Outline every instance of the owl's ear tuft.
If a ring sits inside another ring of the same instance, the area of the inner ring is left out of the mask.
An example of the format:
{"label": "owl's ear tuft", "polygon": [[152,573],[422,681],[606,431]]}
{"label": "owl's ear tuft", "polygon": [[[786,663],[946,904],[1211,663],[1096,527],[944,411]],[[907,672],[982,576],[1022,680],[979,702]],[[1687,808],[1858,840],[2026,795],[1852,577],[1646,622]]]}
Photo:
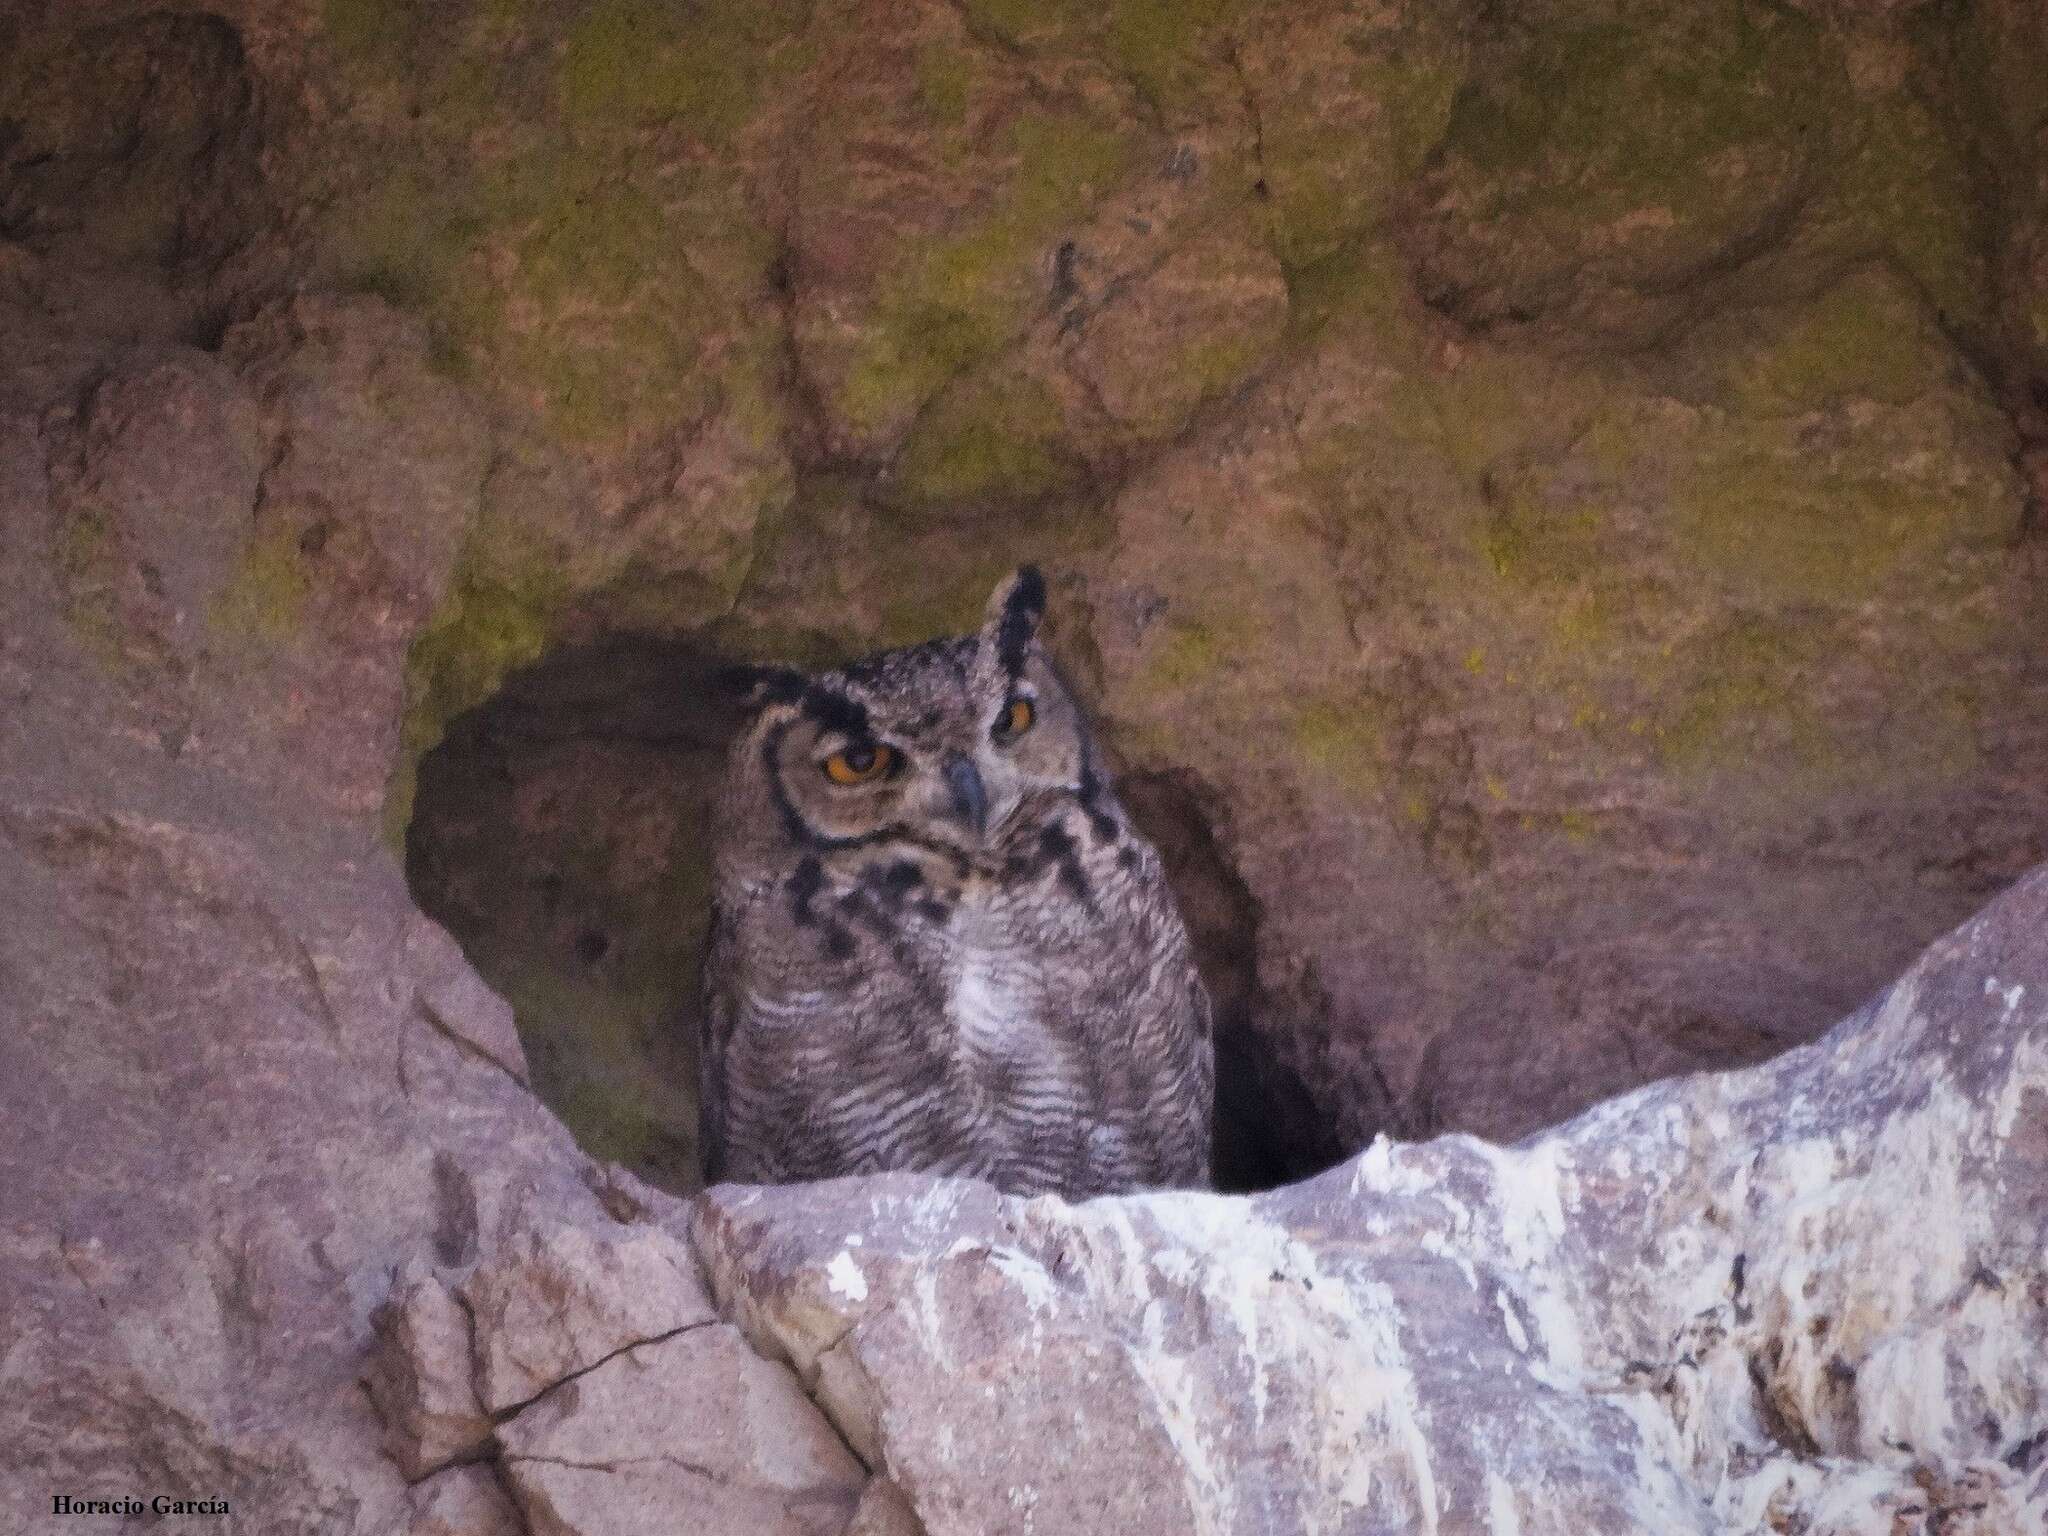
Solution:
{"label": "owl's ear tuft", "polygon": [[757,709],[776,703],[793,704],[801,699],[808,684],[806,676],[794,668],[778,665],[735,664],[720,669],[715,680],[720,690],[743,707]]}
{"label": "owl's ear tuft", "polygon": [[1003,669],[1013,677],[1022,673],[1028,649],[1043,617],[1046,600],[1044,579],[1036,566],[1025,564],[1000,583],[991,596],[985,611],[983,635],[986,643],[992,643]]}

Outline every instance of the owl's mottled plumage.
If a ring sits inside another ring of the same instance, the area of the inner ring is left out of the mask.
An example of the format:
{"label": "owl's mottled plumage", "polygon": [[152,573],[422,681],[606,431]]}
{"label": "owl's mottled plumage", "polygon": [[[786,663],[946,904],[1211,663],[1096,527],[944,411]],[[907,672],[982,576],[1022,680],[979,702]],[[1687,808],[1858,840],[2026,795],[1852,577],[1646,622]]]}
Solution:
{"label": "owl's mottled plumage", "polygon": [[982,1176],[1011,1193],[1055,1192],[1074,1198],[1153,1185],[1207,1185],[1213,1078],[1209,1004],[1155,850],[1138,835],[1109,787],[1078,705],[1035,638],[1044,600],[1041,579],[1027,567],[996,590],[980,633],[891,651],[819,676],[771,670],[756,684],[763,708],[734,745],[719,806],[713,932],[705,970],[704,1141],[710,1178],[769,1183],[890,1169]]}

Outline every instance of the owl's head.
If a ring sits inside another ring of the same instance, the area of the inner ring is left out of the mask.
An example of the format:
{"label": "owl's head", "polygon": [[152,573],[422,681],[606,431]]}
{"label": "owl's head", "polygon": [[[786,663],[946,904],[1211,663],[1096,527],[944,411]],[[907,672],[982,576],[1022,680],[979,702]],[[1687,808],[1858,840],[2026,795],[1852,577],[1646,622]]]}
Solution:
{"label": "owl's head", "polygon": [[1020,807],[1043,790],[1090,793],[1096,774],[1092,745],[1078,705],[1036,638],[1046,599],[1040,572],[1028,565],[1002,581],[989,599],[980,630],[882,653],[815,675],[784,668],[751,669],[747,678],[760,712],[733,750],[732,779],[745,804],[729,808],[732,815],[769,810],[780,833],[809,850],[822,852],[899,841],[945,849],[972,857],[999,840]]}

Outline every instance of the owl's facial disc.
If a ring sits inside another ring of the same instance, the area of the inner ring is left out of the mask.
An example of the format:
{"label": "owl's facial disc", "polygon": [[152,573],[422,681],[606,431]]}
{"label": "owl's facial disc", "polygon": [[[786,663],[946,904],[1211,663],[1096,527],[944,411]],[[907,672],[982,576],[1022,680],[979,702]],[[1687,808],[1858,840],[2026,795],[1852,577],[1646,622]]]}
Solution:
{"label": "owl's facial disc", "polygon": [[813,848],[869,848],[890,843],[973,861],[1002,848],[1023,807],[1048,793],[1081,793],[1093,756],[1079,708],[1035,637],[1044,606],[1044,582],[1027,566],[996,588],[978,634],[885,652],[814,677],[782,675],[756,728],[773,796],[791,835]]}

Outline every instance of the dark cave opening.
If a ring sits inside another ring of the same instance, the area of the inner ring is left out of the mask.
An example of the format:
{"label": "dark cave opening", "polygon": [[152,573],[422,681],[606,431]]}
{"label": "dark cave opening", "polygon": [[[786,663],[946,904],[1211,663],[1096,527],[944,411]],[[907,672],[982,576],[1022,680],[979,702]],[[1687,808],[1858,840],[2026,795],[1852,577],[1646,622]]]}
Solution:
{"label": "dark cave opening", "polygon": [[1215,1181],[1220,1190],[1239,1192],[1267,1189],[1309,1176],[1339,1161],[1347,1152],[1308,1087],[1269,1045],[1277,1006],[1260,985],[1257,966],[1258,905],[1219,841],[1199,788],[1189,776],[1168,771],[1122,775],[1116,788],[1132,818],[1161,854],[1214,1009],[1216,1057]]}
{"label": "dark cave opening", "polygon": [[[701,1183],[696,1127],[697,985],[709,915],[711,815],[726,752],[745,710],[719,676],[737,658],[688,640],[623,635],[559,649],[509,679],[490,701],[457,719],[422,762],[406,848],[407,879],[422,909],[454,933],[479,973],[514,1006],[535,1089],[592,1155],[623,1164],[656,1186],[687,1193]],[[1230,1192],[1272,1188],[1326,1167],[1342,1155],[1309,1090],[1261,1041],[1274,1022],[1256,974],[1257,905],[1225,855],[1197,786],[1184,774],[1153,771],[1121,776],[1117,787],[1132,817],[1163,856],[1215,1007],[1217,1052],[1216,1184]]]}
{"label": "dark cave opening", "polygon": [[698,1185],[695,986],[708,917],[710,805],[741,710],[715,676],[729,659],[689,642],[620,636],[557,650],[510,678],[490,701],[453,721],[440,744],[422,759],[406,848],[407,877],[420,907],[454,934],[480,973],[515,1009],[534,1087],[593,1156],[621,1163],[657,1186],[684,1192]]}

